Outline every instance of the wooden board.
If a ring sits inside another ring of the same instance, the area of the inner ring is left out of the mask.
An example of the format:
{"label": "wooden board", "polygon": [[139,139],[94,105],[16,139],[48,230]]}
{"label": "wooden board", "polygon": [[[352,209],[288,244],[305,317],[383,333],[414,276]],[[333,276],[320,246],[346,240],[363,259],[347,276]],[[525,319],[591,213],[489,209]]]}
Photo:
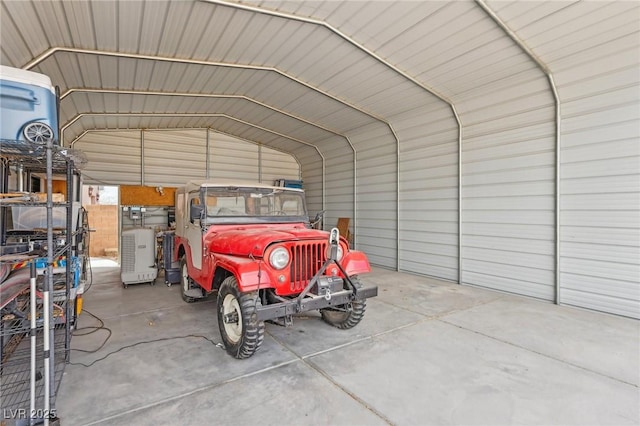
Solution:
{"label": "wooden board", "polygon": [[351,234],[349,230],[349,228],[350,218],[339,218],[336,226],[338,229],[340,233],[340,235],[347,239],[350,243],[352,241]]}
{"label": "wooden board", "polygon": [[173,206],[174,204],[176,188],[166,187],[162,187],[163,195],[156,189],[159,187],[120,185],[120,204],[124,206]]}

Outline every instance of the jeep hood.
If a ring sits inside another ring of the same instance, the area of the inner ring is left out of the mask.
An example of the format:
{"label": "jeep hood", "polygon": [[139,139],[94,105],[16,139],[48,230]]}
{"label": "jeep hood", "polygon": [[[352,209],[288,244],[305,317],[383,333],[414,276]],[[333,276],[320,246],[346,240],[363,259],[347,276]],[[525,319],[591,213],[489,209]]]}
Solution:
{"label": "jeep hood", "polygon": [[252,255],[256,257],[262,257],[266,247],[273,243],[290,241],[307,240],[328,240],[329,232],[302,227],[290,228],[282,228],[264,227],[248,228],[223,229],[209,230],[204,242],[209,252],[243,256],[247,256]]}

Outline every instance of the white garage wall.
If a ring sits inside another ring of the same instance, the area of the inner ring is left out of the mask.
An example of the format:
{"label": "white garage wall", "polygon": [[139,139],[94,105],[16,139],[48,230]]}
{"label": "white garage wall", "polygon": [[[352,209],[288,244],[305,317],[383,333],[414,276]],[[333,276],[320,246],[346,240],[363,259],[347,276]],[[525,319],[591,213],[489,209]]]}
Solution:
{"label": "white garage wall", "polygon": [[484,86],[460,103],[460,113],[464,124],[462,162],[463,185],[462,191],[462,282],[549,300],[553,300],[555,295],[554,232],[555,169],[554,104],[547,80],[533,64],[530,71],[508,79],[502,79],[491,87]]}
{"label": "white garage wall", "polygon": [[299,154],[296,156],[302,165],[301,170],[301,174],[304,185],[306,196],[307,208],[309,212],[317,212],[323,209],[324,203],[323,164],[320,157],[319,160],[317,153],[310,150],[306,150],[300,149]]}
{"label": "white garage wall", "polygon": [[190,179],[205,179],[206,149],[205,142],[206,130],[164,131],[144,130],[144,185],[153,186],[174,186],[185,183]]}
{"label": "white garage wall", "polygon": [[[328,230],[337,225],[338,218],[346,217],[351,219],[350,224],[351,233],[353,232],[354,208],[354,152],[349,148],[347,148],[347,142],[344,138],[335,136],[326,140],[320,144],[325,152],[325,157],[327,166],[326,177],[326,211],[323,224],[324,228]],[[317,211],[311,211],[310,213],[313,217]]]}
{"label": "white garage wall", "polygon": [[568,53],[551,64],[559,70],[556,74],[562,99],[561,178],[561,288],[560,301],[567,304],[640,318],[640,125],[640,39],[637,32],[620,40],[609,40],[601,35],[598,46],[588,50]]}
{"label": "white garage wall", "polygon": [[[144,130],[144,150],[145,154],[144,175],[144,184],[148,186],[180,186],[189,180],[206,178],[206,142],[207,132],[204,128],[194,130]],[[210,179],[233,179],[255,181],[261,180],[265,183],[272,183],[276,178],[298,179],[300,175],[300,166],[293,156],[285,153],[219,133],[210,131],[210,153],[209,173]],[[86,183],[103,182],[111,184],[141,184],[141,143],[139,130],[130,131],[91,131],[74,143],[74,148],[83,151],[87,156],[89,161],[87,166],[83,171],[85,175],[84,179]]]}
{"label": "white garage wall", "polygon": [[360,128],[349,135],[358,153],[357,171],[358,175],[357,186],[357,207],[358,225],[357,248],[367,254],[371,263],[377,265],[392,268],[397,268],[397,148],[389,127],[381,123],[376,123]]}
{"label": "white garage wall", "polygon": [[[560,173],[560,286],[559,302],[640,319],[640,142],[640,36],[640,2],[578,2],[564,5],[560,10],[546,10],[549,5],[530,3],[528,13],[500,2],[490,2],[504,21],[525,40],[528,45],[550,68],[556,81],[561,102]],[[571,25],[557,25],[568,21]]]}
{"label": "white garage wall", "polygon": [[456,281],[458,277],[458,129],[450,108],[443,103],[439,109],[418,109],[393,119],[393,125],[401,141],[400,148],[400,212],[399,229],[400,235],[399,270],[418,273]]}
{"label": "white garage wall", "polygon": [[297,180],[301,179],[300,170],[300,166],[291,155],[264,147],[265,146],[259,146],[260,160],[260,178],[263,183],[268,184],[273,184],[276,179],[290,179]]}
{"label": "white garage wall", "polygon": [[86,166],[82,171],[84,183],[102,183],[111,185],[130,184],[141,184],[141,156],[140,131],[112,131],[108,132],[89,132],[74,144],[73,148],[81,151],[87,156],[88,162]]}
{"label": "white garage wall", "polygon": [[[249,143],[238,143],[238,139],[222,134],[213,132],[209,132],[209,142],[210,146],[209,155],[209,175],[210,179],[233,179],[253,181],[255,182],[259,181],[259,157],[258,153],[259,149],[258,145]],[[200,142],[206,139],[206,135]]]}
{"label": "white garage wall", "polygon": [[[358,217],[357,242],[374,264],[451,279],[455,277],[455,189],[451,118],[416,106],[430,103],[424,92],[399,75],[405,73],[451,100],[463,118],[462,282],[640,318],[640,73],[640,3],[631,1],[579,2],[484,1],[508,27],[506,33],[476,1],[444,2],[281,2],[271,3],[244,1],[265,8],[266,14],[201,3],[163,4],[152,12],[131,2],[103,3],[92,9],[81,3],[10,2],[2,15],[2,63],[22,67],[49,47],[97,49],[100,54],[59,51],[33,69],[50,75],[63,89],[90,88],[190,92],[185,98],[147,100],[140,95],[76,94],[61,103],[63,123],[84,112],[134,114],[129,118],[87,116],[66,130],[69,142],[88,128],[212,128],[292,154],[300,167],[279,154],[265,155],[258,146],[219,141],[219,155],[211,149],[212,174],[256,176],[249,168],[258,161],[258,178],[277,178],[280,171],[303,176],[311,210],[329,209],[325,227],[332,227],[339,216]],[[149,134],[145,146],[150,161],[141,165],[137,130],[123,136],[89,133],[75,147],[86,147],[91,162],[87,172],[116,183],[163,182],[171,177],[162,171],[168,139]],[[560,95],[560,289],[555,293],[555,179],[556,165],[554,108],[548,82],[514,38],[519,39],[554,75]],[[202,176],[201,145],[184,139],[175,137],[192,151],[176,153],[177,161],[187,165],[186,175]],[[349,134],[358,152],[357,215],[353,211],[352,153],[342,140],[325,133]],[[173,117],[135,117],[135,112],[205,112],[222,111],[219,118]],[[149,37],[134,28],[157,28],[158,16],[182,32],[176,37]],[[153,53],[170,58],[196,58],[213,63],[191,64],[145,58],[105,57],[118,54]],[[269,14],[274,10],[323,21],[340,30],[341,37],[320,25]],[[242,95],[247,99],[193,100],[191,94]],[[398,147],[388,128],[374,117],[392,122],[401,140]],[[117,25],[116,10],[138,25]],[[224,42],[211,46],[199,41],[219,38]],[[234,158],[241,169],[228,168],[227,158]],[[41,22],[37,32],[29,31],[31,22]],[[219,60],[233,67],[214,65]],[[358,44],[375,54],[368,56]]]}

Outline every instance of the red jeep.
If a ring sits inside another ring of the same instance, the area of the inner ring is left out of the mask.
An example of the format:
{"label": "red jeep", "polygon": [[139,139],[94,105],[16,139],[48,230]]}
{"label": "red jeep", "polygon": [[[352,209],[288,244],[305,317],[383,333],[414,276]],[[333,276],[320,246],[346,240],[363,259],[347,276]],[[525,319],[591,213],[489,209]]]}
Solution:
{"label": "red jeep", "polygon": [[362,252],[350,250],[347,240],[339,235],[337,228],[329,232],[312,229],[305,205],[304,192],[300,189],[253,184],[236,185],[204,182],[191,182],[176,191],[176,230],[174,258],[180,259],[182,298],[187,302],[193,302],[217,290],[217,308],[219,329],[227,352],[238,359],[251,357],[261,345],[264,335],[264,321],[270,320],[290,326],[294,314],[312,310],[319,310],[324,321],[338,328],[347,329],[356,326],[364,316],[367,298],[377,296],[377,287],[364,285],[356,276],[370,271],[368,260]]}

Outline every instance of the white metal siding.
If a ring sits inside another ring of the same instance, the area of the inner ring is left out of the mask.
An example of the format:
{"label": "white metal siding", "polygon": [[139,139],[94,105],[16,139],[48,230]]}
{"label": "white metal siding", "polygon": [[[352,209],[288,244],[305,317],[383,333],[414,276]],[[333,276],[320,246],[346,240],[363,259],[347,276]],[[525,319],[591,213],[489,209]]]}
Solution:
{"label": "white metal siding", "polygon": [[400,212],[399,229],[400,235],[399,270],[418,273],[456,281],[458,277],[458,129],[450,108],[444,104],[438,109],[419,109],[403,115],[392,123],[401,140],[400,151]]}
{"label": "white metal siding", "polygon": [[[344,138],[337,137],[333,137],[323,142],[321,146],[325,152],[326,164],[326,211],[323,224],[326,230],[336,226],[338,219],[343,217],[350,218],[350,231],[354,233],[354,207],[354,153],[348,146]],[[310,212],[313,216],[315,212]]]}
{"label": "white metal siding", "polygon": [[[184,130],[144,131],[144,150],[145,154],[144,173],[144,184],[148,186],[179,186],[192,179],[204,179],[206,175],[206,130],[202,129]],[[263,170],[263,182],[272,182],[277,176],[292,179],[298,179],[300,175],[300,166],[293,156],[262,146],[261,164],[259,164],[258,145],[219,133],[210,131],[210,178],[259,181],[258,171]],[[128,184],[137,185],[141,184],[141,148],[140,131],[97,131],[88,133],[74,144],[74,148],[83,151],[90,160],[85,170],[85,181],[89,183]]]}
{"label": "white metal siding", "polygon": [[372,264],[393,268],[397,267],[397,148],[393,137],[389,128],[383,124],[374,124],[364,127],[353,133],[351,139],[358,152],[357,209],[358,222],[357,235],[358,249],[364,251]]}
{"label": "white metal siding", "polygon": [[[21,67],[51,47],[95,49],[97,54],[58,51],[32,69],[49,75],[60,87],[166,92],[162,95],[72,94],[61,102],[61,125],[80,114],[116,112],[119,116],[86,115],[64,132],[68,143],[88,129],[165,129],[210,128],[262,146],[211,137],[210,174],[267,180],[295,174],[303,178],[311,212],[327,207],[326,227],[333,226],[338,217],[358,217],[356,240],[374,264],[452,279],[456,276],[455,127],[442,102],[419,86],[429,87],[453,101],[463,120],[462,282],[548,299],[555,297],[555,114],[548,82],[527,54],[473,1],[242,1],[262,8],[322,21],[341,32],[337,35],[328,26],[205,2],[48,2],[24,0],[0,3],[1,63]],[[560,302],[640,318],[639,107],[640,3],[631,1],[532,2],[485,0],[488,5],[554,74],[561,100]],[[202,137],[174,136],[189,152],[168,146],[170,134],[149,135],[145,143],[146,162],[141,165],[139,131],[88,133],[73,147],[85,150],[91,161],[86,174],[111,183],[167,182],[172,178],[202,177],[206,171]],[[354,194],[353,151],[340,135],[349,135],[357,151],[357,198]],[[398,146],[384,120],[391,122],[401,139]],[[188,58],[228,64],[178,63]],[[166,157],[174,156],[179,167],[164,168]],[[150,58],[127,58],[107,55],[145,54]],[[166,116],[138,116],[140,112]],[[213,93],[217,98],[196,97]],[[266,146],[279,151],[270,155]]]}
{"label": "white metal siding", "polygon": [[211,131],[210,134],[210,173],[209,175],[211,179],[231,179],[244,180],[256,182],[259,180],[258,153],[258,145],[244,142],[232,137]]}
{"label": "white metal siding", "polygon": [[88,161],[87,166],[82,170],[84,183],[97,183],[110,185],[131,184],[135,185],[141,183],[141,162],[140,131],[120,131],[118,132],[90,132],[76,142],[74,148],[86,153]]}
{"label": "white metal siding", "polygon": [[640,142],[640,20],[640,2],[619,2],[531,3],[532,9],[526,13],[500,2],[492,2],[498,13],[518,33],[552,70],[561,100],[560,227],[560,302],[573,305],[636,318],[640,318]]}
{"label": "white metal siding", "polygon": [[205,178],[206,145],[205,140],[206,131],[202,130],[168,131],[152,131],[146,130],[144,134],[144,184],[148,186],[164,185],[169,186],[178,186],[190,180]]}
{"label": "white metal siding", "polygon": [[462,159],[463,163],[462,214],[462,282],[549,300],[554,299],[554,194],[555,190],[554,167],[555,162],[554,113],[553,99],[546,78],[534,67],[530,72],[493,85],[493,90],[477,90],[476,96],[467,100],[462,104],[461,112],[464,128]]}
{"label": "white metal siding", "polygon": [[300,170],[300,166],[292,156],[288,154],[274,150],[264,146],[260,146],[260,161],[261,182],[268,184],[272,184],[277,179],[288,179],[297,180],[301,179]]}
{"label": "white metal siding", "polygon": [[[640,39],[637,31],[640,26],[636,20],[636,31],[631,38],[613,40],[600,36],[600,45],[585,52],[566,53],[565,57],[557,59],[558,69],[559,91],[563,99],[562,112],[561,189],[561,302],[577,306],[633,317],[640,318],[640,141]],[[636,19],[640,12],[636,9]]]}
{"label": "white metal siding", "polygon": [[323,183],[323,164],[318,157],[317,153],[308,150],[306,151],[301,151],[297,157],[302,165],[301,174],[304,184],[307,207],[310,212],[316,212],[323,209],[323,194],[324,190]]}

